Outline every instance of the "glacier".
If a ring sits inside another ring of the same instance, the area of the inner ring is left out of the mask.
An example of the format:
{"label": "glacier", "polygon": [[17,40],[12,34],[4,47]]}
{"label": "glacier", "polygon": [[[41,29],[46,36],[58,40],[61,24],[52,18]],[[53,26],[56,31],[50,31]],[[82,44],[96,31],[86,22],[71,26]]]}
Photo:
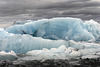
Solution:
{"label": "glacier", "polygon": [[[8,56],[10,51],[11,55],[15,57],[16,57],[16,55],[12,55],[12,53],[21,54],[23,54],[23,53],[27,55],[26,57],[20,58],[19,59],[38,59],[44,58],[49,59],[53,58],[54,59],[59,58],[63,59],[68,58],[74,58],[79,57],[86,58],[90,56],[90,58],[94,56],[96,57],[100,56],[100,44],[95,42],[98,41],[99,43],[100,39],[100,24],[93,20],[87,21],[82,21],[82,20],[78,18],[64,17],[58,17],[60,18],[44,19],[34,21],[30,20],[23,22],[23,24],[15,24],[5,29],[4,28],[0,28],[0,52],[1,50],[0,56],[3,53],[6,55],[8,54]],[[5,51],[5,53],[4,52],[1,51]],[[11,52],[12,51],[14,51],[15,52]]]}

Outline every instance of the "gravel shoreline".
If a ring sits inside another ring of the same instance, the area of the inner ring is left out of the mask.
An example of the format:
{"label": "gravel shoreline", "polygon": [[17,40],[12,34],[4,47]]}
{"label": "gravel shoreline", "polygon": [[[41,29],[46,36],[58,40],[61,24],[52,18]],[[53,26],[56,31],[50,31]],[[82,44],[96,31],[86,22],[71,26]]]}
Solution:
{"label": "gravel shoreline", "polygon": [[63,59],[53,59],[43,60],[45,59],[41,60],[37,60],[25,61],[15,61],[5,60],[1,60],[0,63],[0,67],[100,67],[100,58],[94,59],[87,59],[89,58],[85,59],[80,59],[82,58],[78,59],[69,59],[71,60]]}

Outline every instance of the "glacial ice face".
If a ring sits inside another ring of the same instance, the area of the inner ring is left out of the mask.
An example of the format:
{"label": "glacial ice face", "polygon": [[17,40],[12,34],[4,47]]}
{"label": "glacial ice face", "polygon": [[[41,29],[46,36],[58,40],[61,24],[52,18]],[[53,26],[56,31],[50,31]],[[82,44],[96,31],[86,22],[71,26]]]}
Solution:
{"label": "glacial ice face", "polygon": [[[9,33],[20,34],[29,34],[36,37],[40,37],[48,39],[52,39],[56,40],[60,39],[67,40],[84,41],[90,41],[88,40],[93,41],[95,40],[95,36],[91,33],[93,33],[92,31],[88,31],[87,27],[86,26],[81,19],[76,18],[72,18],[66,17],[68,18],[60,18],[44,19],[36,21],[30,21],[30,23],[27,23],[23,25],[15,25],[8,28],[5,30],[9,32]],[[97,37],[96,38],[97,40]]]}

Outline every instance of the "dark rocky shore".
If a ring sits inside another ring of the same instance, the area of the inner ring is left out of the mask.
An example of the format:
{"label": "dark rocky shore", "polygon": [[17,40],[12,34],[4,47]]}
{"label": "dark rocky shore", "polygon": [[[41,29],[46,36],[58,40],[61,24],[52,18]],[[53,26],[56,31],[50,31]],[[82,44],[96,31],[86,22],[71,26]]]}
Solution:
{"label": "dark rocky shore", "polygon": [[68,60],[64,59],[66,60],[62,59],[55,59],[43,60],[45,59],[41,60],[37,60],[27,61],[13,61],[7,60],[3,61],[5,60],[0,61],[0,67],[100,67],[100,58],[96,59],[87,59],[89,58],[85,59],[80,59],[82,58],[78,59],[72,59]]}

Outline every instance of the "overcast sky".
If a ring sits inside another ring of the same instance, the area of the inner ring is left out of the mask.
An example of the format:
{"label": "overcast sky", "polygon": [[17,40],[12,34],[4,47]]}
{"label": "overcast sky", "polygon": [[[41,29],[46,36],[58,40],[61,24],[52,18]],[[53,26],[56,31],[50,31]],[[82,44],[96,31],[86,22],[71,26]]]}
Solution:
{"label": "overcast sky", "polygon": [[34,20],[44,18],[61,17],[75,17],[80,18],[84,20],[88,20],[93,19],[97,21],[100,21],[100,0],[0,0],[0,23],[8,23],[21,20],[36,19]]}

